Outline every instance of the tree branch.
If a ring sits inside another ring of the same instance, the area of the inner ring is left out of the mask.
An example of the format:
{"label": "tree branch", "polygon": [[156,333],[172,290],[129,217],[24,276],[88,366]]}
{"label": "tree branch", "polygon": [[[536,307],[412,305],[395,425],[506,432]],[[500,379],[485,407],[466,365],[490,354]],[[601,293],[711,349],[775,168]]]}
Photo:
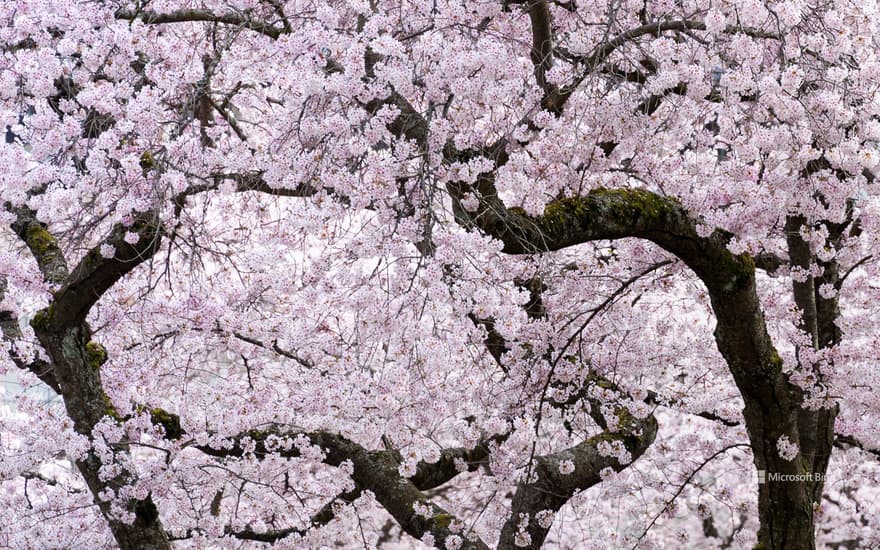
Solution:
{"label": "tree branch", "polygon": [[677,489],[671,498],[667,500],[663,507],[652,519],[648,525],[641,534],[632,549],[635,550],[657,521],[668,508],[678,497],[695,476],[701,470],[714,459],[732,449],[737,448],[748,448],[748,444],[731,444],[717,451],[704,460],[701,464],[690,473],[682,484]]}
{"label": "tree branch", "polygon": [[[120,279],[151,256],[158,250],[160,239],[160,232],[155,212],[147,212],[137,216],[130,226],[119,224],[115,226],[101,244],[92,249],[77,265],[56,294],[52,303],[50,322],[58,326],[74,326],[83,322],[91,308],[104,293]],[[101,247],[109,247],[116,251],[109,259],[101,254]],[[129,234],[136,235],[138,240],[132,245],[126,239]]]}
{"label": "tree branch", "polygon": [[475,471],[482,465],[488,463],[488,458],[494,447],[501,444],[508,438],[510,434],[496,434],[489,438],[481,441],[473,449],[461,448],[444,449],[441,453],[441,457],[437,462],[432,464],[421,462],[417,465],[416,474],[409,479],[419,489],[424,491],[438,487],[451,480],[460,473],[455,462],[463,462],[466,466],[468,471]]}
{"label": "tree branch", "polygon": [[[3,339],[11,346],[8,353],[14,364],[20,369],[29,371],[50,387],[56,393],[60,393],[60,388],[54,374],[52,365],[41,359],[37,358],[27,363],[15,349],[16,343],[22,339],[22,335],[18,319],[12,311],[0,309],[0,333]],[[3,303],[8,282],[0,276],[0,303]]]}
{"label": "tree branch", "polygon": [[36,212],[26,206],[12,207],[11,203],[5,203],[5,208],[16,216],[15,221],[10,225],[13,230],[26,245],[35,259],[46,282],[53,285],[61,284],[68,277],[68,268],[64,256],[53,235],[48,232],[45,224],[39,221],[36,216]]}
{"label": "tree branch", "polygon": [[546,74],[553,65],[552,19],[546,0],[530,0],[528,4],[528,11],[530,19],[532,32],[532,40],[531,59],[534,66],[534,74],[539,86],[545,90],[545,96],[556,92],[556,87],[547,83]]}
{"label": "tree branch", "polygon": [[[205,444],[195,446],[200,452],[219,458],[237,458],[251,456],[259,459],[273,453],[286,458],[300,457],[300,452],[297,446],[280,445],[281,440],[291,440],[304,436],[324,451],[323,463],[338,467],[348,460],[354,467],[352,478],[357,487],[373,492],[377,500],[409,535],[419,539],[429,532],[441,547],[448,536],[459,536],[449,528],[456,519],[442,508],[428,501],[415,480],[426,488],[433,488],[453,477],[448,467],[460,453],[458,449],[447,451],[439,469],[431,473],[429,465],[422,465],[421,473],[410,479],[400,476],[397,455],[389,450],[371,451],[342,436],[326,432],[287,432],[272,428],[265,430],[251,430],[228,439],[229,444],[219,449]],[[180,439],[186,434],[180,427],[180,418],[158,408],[150,411],[152,423],[163,426],[169,439]],[[477,538],[474,542],[463,538],[461,549],[488,550],[488,546]],[[430,511],[428,515],[417,513],[416,508]],[[482,451],[474,450],[471,458],[479,457]]]}
{"label": "tree branch", "polygon": [[[339,466],[346,461],[350,461],[354,467],[352,478],[358,486],[373,492],[377,500],[408,534],[420,540],[427,532],[433,535],[438,544],[442,545],[448,537],[455,535],[449,528],[455,518],[440,507],[427,501],[425,496],[412,481],[401,476],[398,471],[399,465],[393,453],[386,451],[369,451],[356,443],[341,436],[324,432],[311,432],[307,434],[292,433],[251,432],[239,439],[235,439],[232,449],[219,450],[202,446],[198,448],[211,456],[245,456],[245,447],[252,441],[255,445],[254,456],[270,452],[266,445],[269,435],[292,438],[305,434],[312,443],[322,448],[326,453],[323,462],[332,466]],[[464,540],[461,548],[487,550],[486,544],[478,540],[474,542]],[[273,451],[290,458],[300,454],[295,445],[289,450]],[[431,511],[428,516],[417,513],[416,506],[426,507]]]}
{"label": "tree branch", "polygon": [[[565,104],[581,84],[592,72],[605,63],[616,50],[626,44],[644,36],[655,35],[659,36],[663,32],[673,31],[706,30],[705,22],[694,20],[678,20],[676,21],[663,21],[646,24],[626,31],[595,47],[591,53],[585,56],[570,56],[585,65],[585,70],[570,83],[553,93],[545,95],[542,101],[542,108],[556,114],[560,114]],[[745,34],[755,38],[780,39],[779,35],[758,30],[731,26],[723,31],[727,34]]]}
{"label": "tree branch", "polygon": [[870,448],[860,440],[852,436],[839,434],[835,434],[834,446],[843,449],[850,447],[854,447],[874,456],[880,458],[880,450]]}
{"label": "tree branch", "polygon": [[114,14],[117,19],[130,21],[139,20],[146,24],[151,25],[196,22],[204,22],[219,23],[248,29],[275,39],[289,31],[285,29],[275,27],[268,23],[252,18],[248,15],[239,13],[232,13],[218,14],[206,9],[181,9],[166,13],[159,13],[152,11],[130,10],[119,10]]}
{"label": "tree branch", "polygon": [[[576,493],[601,482],[601,472],[607,468],[619,472],[643,454],[653,442],[659,426],[652,414],[641,420],[631,415],[625,406],[619,405],[613,409],[618,421],[618,426],[612,430],[605,429],[601,434],[592,437],[575,446],[556,453],[535,457],[532,472],[536,481],[520,483],[513,497],[510,516],[502,529],[499,548],[513,548],[521,545],[516,543],[517,536],[522,537],[527,533],[530,548],[540,548],[550,528],[547,522],[541,522],[536,513],[546,510],[556,512]],[[623,445],[631,460],[622,462],[614,456],[608,456],[606,446]],[[574,470],[569,472],[562,467],[569,462],[574,465]],[[520,529],[522,518],[528,518],[524,531]],[[591,400],[596,410],[601,403]],[[614,387],[609,381],[603,380],[604,384]]]}

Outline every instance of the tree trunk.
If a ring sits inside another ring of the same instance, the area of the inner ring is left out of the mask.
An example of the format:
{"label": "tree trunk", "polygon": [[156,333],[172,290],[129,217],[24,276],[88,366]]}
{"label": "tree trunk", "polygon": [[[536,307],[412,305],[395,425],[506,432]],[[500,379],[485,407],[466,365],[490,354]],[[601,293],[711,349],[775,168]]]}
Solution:
{"label": "tree trunk", "polygon": [[[820,502],[833,438],[833,426],[836,410],[801,411],[787,418],[776,413],[780,412],[760,407],[753,401],[747,400],[744,413],[753,450],[758,483],[758,508],[760,524],[756,549],[767,550],[788,549],[815,550],[814,512]],[[788,434],[793,443],[792,428],[797,430],[798,455],[789,461],[780,455],[778,441],[781,434]]]}

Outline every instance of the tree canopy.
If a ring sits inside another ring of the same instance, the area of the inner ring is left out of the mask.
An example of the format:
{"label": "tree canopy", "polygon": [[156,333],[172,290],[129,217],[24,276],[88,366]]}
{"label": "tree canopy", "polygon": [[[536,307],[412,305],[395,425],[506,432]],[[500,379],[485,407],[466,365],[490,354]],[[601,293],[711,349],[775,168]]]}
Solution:
{"label": "tree canopy", "polygon": [[880,164],[880,12],[876,1],[538,0],[8,0],[0,4],[0,166],[0,376],[0,547],[17,548],[489,548],[868,548],[880,544],[878,402],[880,205],[874,174]]}

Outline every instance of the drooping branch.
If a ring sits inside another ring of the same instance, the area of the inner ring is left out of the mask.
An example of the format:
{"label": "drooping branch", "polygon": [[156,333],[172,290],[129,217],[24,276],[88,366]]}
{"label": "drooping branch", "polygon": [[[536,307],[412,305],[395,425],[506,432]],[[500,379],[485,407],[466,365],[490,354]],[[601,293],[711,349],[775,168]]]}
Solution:
{"label": "drooping branch", "polygon": [[635,547],[641,542],[662,515],[674,502],[681,494],[685,488],[703,468],[716,458],[735,448],[748,448],[747,444],[738,443],[726,446],[718,450],[704,460],[695,468],[690,473],[686,478],[679,486],[670,499],[665,502],[662,508],[652,519],[640,535],[637,540]]}
{"label": "drooping branch", "polygon": [[[273,543],[295,534],[304,536],[308,530],[293,528],[278,529],[261,532],[257,532],[249,528],[237,531],[228,526],[224,531],[227,535],[237,539]],[[333,506],[341,502],[352,503],[363,494],[363,488],[357,487],[354,490],[340,494],[329,501],[317,512],[310,517],[309,527],[320,527],[329,523],[337,516]]]}
{"label": "drooping branch", "polygon": [[[719,323],[716,330],[716,341],[743,389],[761,393],[768,392],[767,377],[782,383],[780,376],[781,363],[767,333],[755,290],[754,263],[748,254],[734,255],[726,248],[730,235],[724,231],[698,232],[699,221],[693,219],[678,202],[643,189],[596,189],[585,195],[560,199],[549,203],[541,216],[529,216],[519,208],[507,208],[494,192],[491,174],[486,174],[476,189],[489,191],[479,194],[480,204],[477,212],[469,212],[454,202],[458,223],[476,227],[502,241],[504,253],[525,254],[552,251],[596,240],[634,238],[650,240],[682,260],[706,284]],[[450,185],[450,191],[455,201],[473,188]],[[767,396],[771,402],[776,400],[771,391]]]}

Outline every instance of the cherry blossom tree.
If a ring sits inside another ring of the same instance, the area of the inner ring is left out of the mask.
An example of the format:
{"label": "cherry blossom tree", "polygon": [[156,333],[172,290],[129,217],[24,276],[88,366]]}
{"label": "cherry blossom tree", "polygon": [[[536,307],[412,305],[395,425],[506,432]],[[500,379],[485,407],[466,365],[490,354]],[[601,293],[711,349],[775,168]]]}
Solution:
{"label": "cherry blossom tree", "polygon": [[8,0],[0,4],[0,123],[7,128],[0,152],[0,319],[4,389],[0,419],[0,547],[11,548],[414,548],[865,548],[879,545],[877,395],[880,201],[873,182],[880,160],[880,31],[876,1],[458,0]]}

